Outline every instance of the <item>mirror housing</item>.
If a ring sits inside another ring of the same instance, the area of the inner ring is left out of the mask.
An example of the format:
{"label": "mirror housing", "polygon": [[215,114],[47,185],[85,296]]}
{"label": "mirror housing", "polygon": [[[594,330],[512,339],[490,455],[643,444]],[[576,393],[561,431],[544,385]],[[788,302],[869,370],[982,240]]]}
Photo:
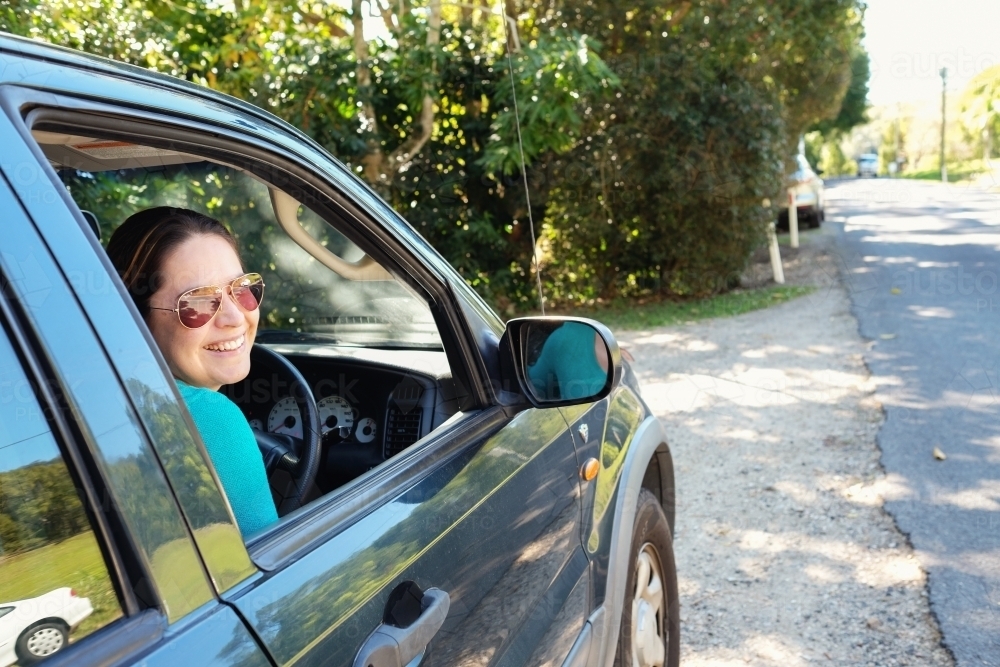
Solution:
{"label": "mirror housing", "polygon": [[593,402],[608,396],[621,382],[623,370],[619,346],[609,328],[594,320],[574,317],[528,317],[509,320],[500,343],[501,369],[505,385],[510,386],[515,377],[521,392],[531,405],[537,408],[568,406]]}

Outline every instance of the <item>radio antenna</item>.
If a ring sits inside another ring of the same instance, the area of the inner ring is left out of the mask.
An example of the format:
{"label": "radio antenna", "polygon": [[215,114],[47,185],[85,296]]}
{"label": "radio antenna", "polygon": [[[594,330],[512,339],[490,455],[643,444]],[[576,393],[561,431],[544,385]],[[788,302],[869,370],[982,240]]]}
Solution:
{"label": "radio antenna", "polygon": [[498,0],[502,21],[504,28],[505,46],[508,62],[512,97],[515,114],[515,121],[525,194],[532,247],[532,255],[535,268],[538,295],[541,314],[545,316],[545,304],[540,275],[541,269],[537,247],[533,217],[531,206],[527,171],[521,131],[519,113],[516,95],[516,89],[511,50],[511,42],[508,23],[513,21],[513,17],[508,17],[503,4],[503,0]]}

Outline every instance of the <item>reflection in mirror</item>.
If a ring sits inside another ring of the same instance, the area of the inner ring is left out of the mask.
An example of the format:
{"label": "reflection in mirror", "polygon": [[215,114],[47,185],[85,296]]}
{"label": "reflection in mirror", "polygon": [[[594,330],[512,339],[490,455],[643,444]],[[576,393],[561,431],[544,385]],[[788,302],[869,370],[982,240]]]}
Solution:
{"label": "reflection in mirror", "polygon": [[0,665],[32,663],[60,651],[73,642],[119,617],[122,613],[105,562],[76,489],[35,393],[3,331],[0,327]]}
{"label": "reflection in mirror", "polygon": [[524,357],[526,364],[526,379],[536,398],[545,401],[582,399],[599,394],[609,382],[609,354],[606,344],[597,331],[590,326],[581,322],[543,321],[528,323],[523,335]]}

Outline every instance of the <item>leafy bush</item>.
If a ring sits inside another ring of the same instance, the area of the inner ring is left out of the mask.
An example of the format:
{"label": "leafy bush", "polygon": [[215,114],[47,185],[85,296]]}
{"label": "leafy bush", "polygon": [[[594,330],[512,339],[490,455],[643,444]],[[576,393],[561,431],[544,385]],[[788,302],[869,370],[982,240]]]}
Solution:
{"label": "leafy bush", "polygon": [[784,174],[798,138],[807,126],[837,116],[851,80],[852,53],[860,36],[861,5],[853,0],[748,1],[739,3],[636,0],[572,0],[561,12],[570,28],[601,40],[601,55],[622,82],[614,94],[588,98],[586,134],[570,153],[550,159],[545,173],[556,175],[548,192],[544,273],[556,301],[582,304],[596,298],[654,293],[679,297],[700,296],[734,287],[751,251],[763,242],[766,226],[776,213],[769,205],[783,189]]}
{"label": "leafy bush", "polygon": [[782,179],[783,127],[775,111],[775,101],[740,79],[716,72],[698,88],[690,87],[683,73],[691,63],[684,54],[672,54],[671,62],[665,62],[662,76],[639,106],[626,101],[630,84],[610,105],[617,122],[598,129],[586,142],[556,164],[568,175],[551,191],[545,232],[553,248],[551,264],[544,269],[555,298],[570,302],[585,302],[597,297],[654,293],[699,297],[734,287],[750,252],[761,243],[774,211],[762,205]]}
{"label": "leafy bush", "polygon": [[[509,314],[535,305],[529,212],[540,224],[541,271],[552,301],[578,304],[599,297],[653,293],[681,297],[715,293],[731,287],[775,212],[761,203],[775,200],[799,135],[820,123],[838,127],[862,117],[868,60],[858,48],[863,0],[613,0],[505,1],[505,12],[515,18],[516,37],[491,7],[415,0],[376,4],[249,0],[239,3],[145,3],[131,0],[0,0],[0,28],[172,74],[247,99],[301,128],[370,183],[426,236],[477,290]],[[370,39],[362,31],[362,15],[378,7],[389,37]],[[513,49],[513,85],[507,50]]]}

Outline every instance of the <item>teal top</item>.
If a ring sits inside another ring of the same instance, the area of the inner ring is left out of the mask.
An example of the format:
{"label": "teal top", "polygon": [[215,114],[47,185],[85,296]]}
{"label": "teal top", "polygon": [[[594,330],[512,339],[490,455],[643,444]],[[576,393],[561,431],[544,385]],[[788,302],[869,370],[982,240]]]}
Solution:
{"label": "teal top", "polygon": [[204,443],[231,506],[241,533],[245,538],[279,520],[271,495],[262,457],[251,428],[239,408],[225,395],[207,388],[193,387],[177,379],[177,385]]}
{"label": "teal top", "polygon": [[538,358],[527,367],[528,378],[539,398],[550,400],[561,399],[579,399],[599,393],[607,382],[608,373],[600,365],[595,354],[595,330],[586,325],[576,322],[566,322],[552,331],[544,342]]}

